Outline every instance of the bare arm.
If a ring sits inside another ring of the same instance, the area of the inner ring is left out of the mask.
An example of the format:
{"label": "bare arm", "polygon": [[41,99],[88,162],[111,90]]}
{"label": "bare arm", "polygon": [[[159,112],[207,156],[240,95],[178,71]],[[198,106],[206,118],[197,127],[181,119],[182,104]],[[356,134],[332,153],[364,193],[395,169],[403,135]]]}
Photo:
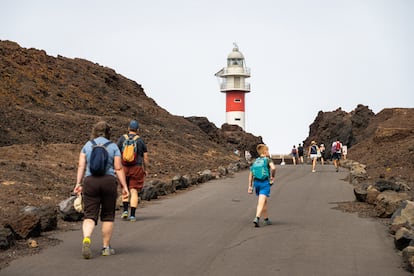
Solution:
{"label": "bare arm", "polygon": [[83,179],[85,171],[86,165],[86,156],[84,153],[80,153],[79,158],[78,165],[77,176],[76,185],[73,191],[73,192],[77,194],[82,192],[82,186],[81,186]]}
{"label": "bare arm", "polygon": [[122,194],[125,196],[128,196],[129,194],[128,188],[127,186],[125,173],[123,169],[121,158],[120,156],[115,156],[114,159],[114,169],[118,179],[121,185],[122,190]]}
{"label": "bare arm", "polygon": [[253,175],[251,171],[250,171],[249,175],[248,184],[248,193],[252,193],[253,191]]}
{"label": "bare arm", "polygon": [[149,161],[148,152],[144,152],[143,155],[143,163],[145,175],[148,175],[149,173]]}
{"label": "bare arm", "polygon": [[271,162],[269,163],[270,171],[270,182],[273,182],[275,177],[276,169],[276,167],[273,162]]}

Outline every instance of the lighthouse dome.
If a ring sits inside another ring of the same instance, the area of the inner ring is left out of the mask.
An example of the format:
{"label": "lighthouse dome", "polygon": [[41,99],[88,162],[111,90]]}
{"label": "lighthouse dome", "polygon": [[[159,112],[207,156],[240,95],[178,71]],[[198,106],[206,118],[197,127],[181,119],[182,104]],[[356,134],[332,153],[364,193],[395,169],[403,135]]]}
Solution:
{"label": "lighthouse dome", "polygon": [[243,67],[244,65],[244,58],[243,54],[239,51],[237,44],[234,43],[234,46],[232,51],[228,56],[227,61],[228,67]]}
{"label": "lighthouse dome", "polygon": [[237,47],[233,48],[233,51],[228,55],[228,59],[244,59],[244,57],[242,53],[240,52],[239,51]]}

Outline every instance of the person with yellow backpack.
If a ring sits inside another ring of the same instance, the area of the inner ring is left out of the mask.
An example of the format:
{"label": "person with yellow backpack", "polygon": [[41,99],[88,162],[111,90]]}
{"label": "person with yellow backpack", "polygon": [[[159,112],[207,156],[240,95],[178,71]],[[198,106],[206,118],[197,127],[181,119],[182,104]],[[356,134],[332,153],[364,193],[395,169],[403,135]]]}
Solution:
{"label": "person with yellow backpack", "polygon": [[131,120],[128,129],[128,133],[121,136],[118,140],[117,145],[121,152],[121,159],[126,178],[127,185],[130,193],[130,197],[122,197],[123,207],[123,212],[121,216],[122,219],[132,221],[132,222],[136,221],[136,211],[139,201],[139,193],[143,187],[145,175],[148,175],[148,164],[149,160],[148,156],[147,147],[143,139],[138,135],[139,125],[136,120]]}

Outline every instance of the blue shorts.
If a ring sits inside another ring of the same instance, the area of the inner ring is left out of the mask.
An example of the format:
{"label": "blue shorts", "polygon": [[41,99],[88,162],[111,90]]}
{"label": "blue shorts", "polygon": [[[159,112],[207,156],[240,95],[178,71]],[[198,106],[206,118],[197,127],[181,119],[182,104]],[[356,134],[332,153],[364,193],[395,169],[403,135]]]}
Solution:
{"label": "blue shorts", "polygon": [[270,195],[270,184],[268,179],[264,180],[259,180],[255,179],[254,182],[254,184],[255,192],[257,196],[261,195],[265,195],[267,197],[271,196]]}

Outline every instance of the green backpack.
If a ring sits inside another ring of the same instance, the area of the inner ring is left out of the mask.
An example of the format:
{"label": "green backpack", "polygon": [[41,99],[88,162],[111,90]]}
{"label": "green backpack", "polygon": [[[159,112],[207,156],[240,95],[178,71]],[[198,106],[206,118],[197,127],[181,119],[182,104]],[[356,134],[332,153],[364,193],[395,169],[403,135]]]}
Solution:
{"label": "green backpack", "polygon": [[253,175],[254,179],[262,180],[269,179],[270,174],[269,171],[268,158],[266,157],[260,157],[256,158],[252,165],[250,169]]}

